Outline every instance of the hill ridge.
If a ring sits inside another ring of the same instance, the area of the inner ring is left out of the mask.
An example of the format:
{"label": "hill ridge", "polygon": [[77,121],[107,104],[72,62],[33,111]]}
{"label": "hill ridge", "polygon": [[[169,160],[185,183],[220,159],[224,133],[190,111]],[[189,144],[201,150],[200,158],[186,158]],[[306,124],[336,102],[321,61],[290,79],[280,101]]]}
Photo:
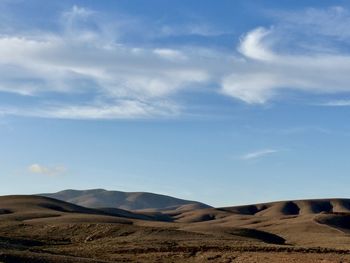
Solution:
{"label": "hill ridge", "polygon": [[79,190],[72,189],[68,189],[53,193],[44,193],[39,195],[61,200],[82,206],[92,208],[116,208],[128,210],[140,210],[157,211],[179,209],[185,209],[189,206],[187,209],[200,208],[212,208],[209,205],[199,202],[174,197],[163,194],[159,194],[148,192],[128,192],[113,190],[107,190],[100,188],[95,189]]}

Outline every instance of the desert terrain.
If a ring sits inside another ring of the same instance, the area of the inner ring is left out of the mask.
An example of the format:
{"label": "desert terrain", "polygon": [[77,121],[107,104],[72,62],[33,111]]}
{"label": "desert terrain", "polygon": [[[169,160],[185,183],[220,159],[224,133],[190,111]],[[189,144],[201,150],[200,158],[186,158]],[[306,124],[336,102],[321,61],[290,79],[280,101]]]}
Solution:
{"label": "desert terrain", "polygon": [[[119,207],[126,206],[124,201],[111,207],[100,207],[94,204],[98,203],[104,205],[94,191],[93,207],[82,206],[45,196],[29,195],[0,196],[0,262],[340,262],[350,262],[350,199],[301,200],[276,202],[243,206],[215,208],[201,203],[152,194],[135,194],[128,198],[128,205],[137,209],[126,210]],[[83,194],[78,192],[74,198]]]}

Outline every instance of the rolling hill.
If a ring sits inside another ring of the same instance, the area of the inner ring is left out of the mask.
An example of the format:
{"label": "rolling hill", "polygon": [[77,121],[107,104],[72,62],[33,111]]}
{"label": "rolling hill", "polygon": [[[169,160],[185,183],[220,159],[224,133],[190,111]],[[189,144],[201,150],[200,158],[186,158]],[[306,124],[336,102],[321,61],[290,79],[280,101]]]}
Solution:
{"label": "rolling hill", "polygon": [[[14,195],[12,196],[0,196],[0,262],[157,262],[305,262],[309,263],[322,262],[350,262],[350,199],[293,200],[219,208],[212,208],[195,202],[190,204],[164,202],[165,206],[152,206],[154,211],[130,211],[115,207],[89,208],[49,197],[30,195]],[[63,191],[64,197],[77,198],[82,191]],[[90,193],[109,192],[104,190],[89,190],[84,192]],[[146,208],[145,202],[142,206],[132,206]],[[162,195],[150,194],[157,197]]]}

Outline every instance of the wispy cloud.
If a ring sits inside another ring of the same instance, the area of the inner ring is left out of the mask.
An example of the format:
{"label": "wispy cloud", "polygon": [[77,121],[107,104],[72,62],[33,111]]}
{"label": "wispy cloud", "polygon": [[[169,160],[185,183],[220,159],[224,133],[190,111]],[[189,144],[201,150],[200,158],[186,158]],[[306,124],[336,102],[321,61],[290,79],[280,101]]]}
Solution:
{"label": "wispy cloud", "polygon": [[40,109],[30,109],[10,107],[4,107],[0,108],[0,115],[9,115],[35,117],[65,119],[83,119],[87,120],[92,119],[128,119],[149,118],[153,116],[170,118],[171,116],[175,117],[179,115],[180,107],[178,106],[166,101],[149,103],[135,100],[122,100],[119,102],[115,102],[111,104],[71,105],[60,105],[44,107]]}
{"label": "wispy cloud", "polygon": [[60,175],[66,172],[66,168],[63,166],[48,167],[38,164],[30,164],[32,165],[28,166],[28,171],[31,173],[44,175],[49,176],[55,176]]}
{"label": "wispy cloud", "polygon": [[197,21],[197,23],[193,23],[180,25],[161,25],[159,34],[160,33],[163,35],[173,36],[186,35],[195,35],[205,37],[213,37],[222,35],[226,34],[230,34],[230,32],[228,31],[221,30],[212,26],[212,25],[207,24],[203,21]]}
{"label": "wispy cloud", "polygon": [[[182,105],[177,99],[177,94],[190,89],[201,93],[201,88],[208,86],[217,87],[210,90],[253,104],[262,104],[276,98],[286,90],[294,90],[318,94],[332,94],[350,92],[350,76],[348,72],[350,65],[350,54],[338,47],[336,42],[330,47],[332,32],[327,25],[327,21],[332,22],[332,28],[340,38],[345,28],[339,21],[350,21],[350,13],[341,6],[323,10],[308,10],[312,15],[303,17],[302,13],[292,13],[276,19],[275,25],[268,28],[258,27],[244,34],[237,48],[237,53],[228,53],[203,46],[181,46],[167,47],[156,45],[139,46],[122,41],[123,27],[111,27],[112,21],[108,21],[96,11],[79,6],[74,6],[61,14],[62,29],[54,31],[34,31],[2,33],[0,27],[0,92],[8,92],[37,98],[38,103],[27,108],[13,105],[1,105],[0,114],[55,118],[88,119],[115,119],[161,117],[179,115],[187,105]],[[190,25],[187,31],[197,34],[209,35],[217,32],[208,25],[201,27]],[[301,40],[294,36],[304,31],[304,26],[314,24],[323,30],[311,31],[311,36]],[[316,35],[321,37],[317,48],[302,48]],[[85,100],[65,100],[56,94],[62,94],[67,97],[81,95],[89,98]],[[332,102],[327,106],[347,106],[347,101]],[[285,43],[287,39],[294,38],[296,45],[292,47]],[[170,27],[167,34],[176,34],[175,30]],[[299,23],[294,23],[297,16]]]}
{"label": "wispy cloud", "polygon": [[317,105],[322,106],[339,107],[346,107],[350,106],[350,100],[332,100],[327,102],[316,104]]}
{"label": "wispy cloud", "polygon": [[287,90],[293,90],[311,94],[335,94],[345,92],[350,92],[350,76],[347,72],[350,65],[350,55],[347,48],[350,39],[350,35],[347,29],[350,25],[350,11],[339,6],[322,9],[310,8],[300,11],[288,12],[284,11],[278,12],[270,12],[269,16],[276,16],[275,24],[268,28],[259,27],[249,32],[242,37],[238,50],[246,58],[245,62],[236,66],[236,71],[225,77],[222,83],[222,89],[223,93],[249,103],[264,103],[277,97]]}
{"label": "wispy cloud", "polygon": [[[293,31],[297,31],[299,33],[312,35],[314,37],[320,36],[331,37],[344,41],[345,40],[350,40],[350,33],[348,29],[350,25],[350,14],[349,10],[341,6],[333,6],[326,8],[314,8],[310,7],[300,11],[289,11],[269,12],[269,16],[273,16],[276,18],[276,22],[280,24],[285,30]],[[319,37],[314,40],[319,41]],[[304,30],[299,30],[302,28]]]}
{"label": "wispy cloud", "polygon": [[103,25],[89,27],[92,22],[101,23],[91,10],[75,6],[70,10],[63,13],[65,23],[63,33],[43,32],[39,34],[0,36],[0,91],[15,93],[22,95],[41,96],[48,93],[81,94],[97,94],[88,105],[76,104],[65,105],[62,101],[55,104],[63,104],[58,107],[51,105],[41,106],[28,112],[27,109],[17,109],[6,107],[1,110],[3,114],[21,115],[27,111],[27,115],[64,118],[128,118],[173,115],[176,107],[175,102],[171,102],[171,95],[185,89],[207,82],[210,78],[207,68],[201,66],[193,54],[186,54],[182,51],[174,49],[134,47],[113,41],[102,32]]}
{"label": "wispy cloud", "polygon": [[279,32],[273,29],[258,28],[245,35],[238,49],[247,60],[236,67],[236,72],[225,77],[222,83],[222,92],[226,94],[244,101],[248,103],[264,103],[285,90],[296,90],[318,94],[334,94],[342,92],[350,92],[350,76],[347,72],[350,65],[350,55],[341,53],[326,53],[317,51],[310,53],[303,53],[301,50],[299,54],[278,53],[272,49],[278,39],[282,37],[281,33],[288,36],[288,32]]}
{"label": "wispy cloud", "polygon": [[261,149],[263,150],[252,151],[254,152],[247,153],[241,156],[240,159],[244,160],[248,160],[260,158],[264,157],[271,154],[279,152],[279,150],[273,149]]}
{"label": "wispy cloud", "polygon": [[188,58],[180,51],[171,49],[154,49],[154,51],[153,52],[161,57],[173,60],[184,60]]}

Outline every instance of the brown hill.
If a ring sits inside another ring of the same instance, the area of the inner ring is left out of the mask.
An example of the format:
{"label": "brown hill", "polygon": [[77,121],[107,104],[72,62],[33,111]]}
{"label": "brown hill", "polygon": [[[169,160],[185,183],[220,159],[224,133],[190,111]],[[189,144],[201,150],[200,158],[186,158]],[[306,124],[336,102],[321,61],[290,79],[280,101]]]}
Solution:
{"label": "brown hill", "polygon": [[105,222],[118,223],[132,223],[129,219],[159,221],[170,221],[173,219],[168,216],[160,213],[138,213],[116,208],[107,208],[93,209],[80,206],[52,198],[40,196],[17,195],[9,196],[0,196],[0,215],[2,220],[7,220],[39,222],[39,221],[46,222],[88,222],[101,223]]}
{"label": "brown hill", "polygon": [[42,196],[2,196],[0,200],[0,262],[207,262],[305,262],[309,263],[320,262],[350,262],[350,199],[295,200],[242,206],[219,208],[204,208],[195,204],[187,204],[171,210],[134,212],[116,208],[88,208]]}
{"label": "brown hill", "polygon": [[350,199],[316,199],[312,200],[305,200],[285,201],[266,203],[257,204],[255,205],[239,206],[222,208],[221,210],[232,212],[240,214],[255,215],[266,215],[270,216],[293,215],[302,215],[323,213],[327,213],[350,212]]}
{"label": "brown hill", "polygon": [[127,211],[121,211],[112,215],[102,211],[87,208],[55,199],[38,196],[15,195],[13,196],[0,196],[0,206],[2,211],[6,212],[1,216],[1,220],[25,221],[38,222],[42,221],[45,222],[53,222],[57,221],[64,222],[105,222],[126,223],[130,223],[132,222],[124,218]]}

